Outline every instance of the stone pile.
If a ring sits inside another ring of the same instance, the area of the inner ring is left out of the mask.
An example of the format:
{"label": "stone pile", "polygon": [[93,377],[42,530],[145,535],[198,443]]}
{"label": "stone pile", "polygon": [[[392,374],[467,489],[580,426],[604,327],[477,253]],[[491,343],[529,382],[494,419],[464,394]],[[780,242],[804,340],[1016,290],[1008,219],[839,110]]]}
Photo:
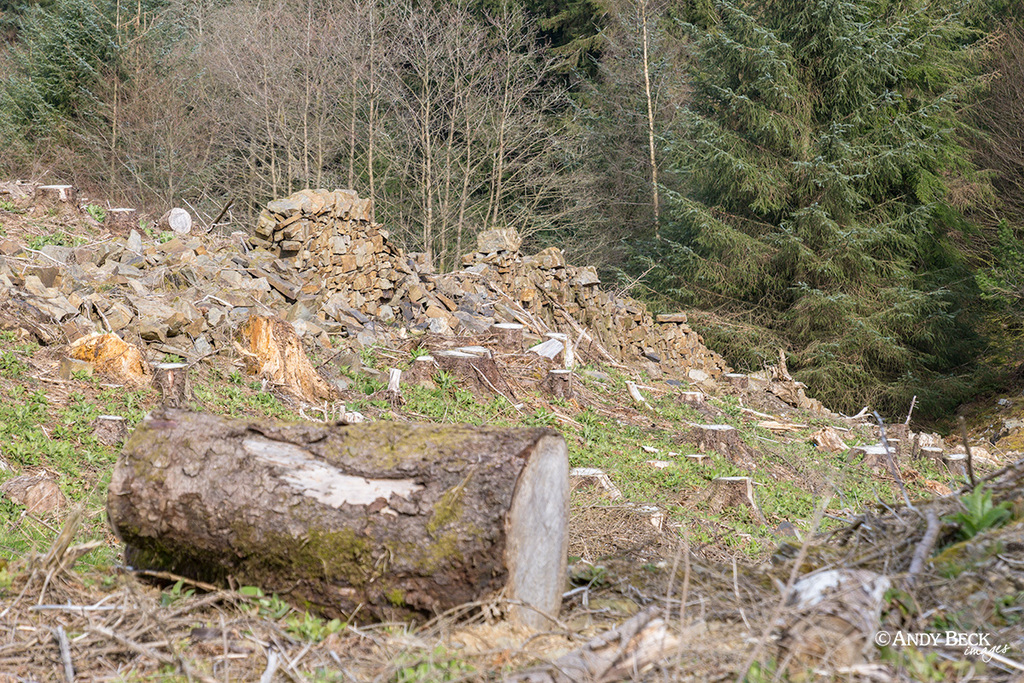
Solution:
{"label": "stone pile", "polygon": [[688,326],[685,313],[665,314],[652,318],[643,303],[601,288],[599,277],[594,266],[578,267],[567,264],[563,252],[556,247],[550,247],[534,255],[522,256],[518,251],[520,241],[514,230],[507,229],[480,233],[477,251],[462,257],[467,272],[475,273],[489,281],[503,283],[509,295],[526,310],[541,318],[550,326],[575,338],[584,331],[614,357],[624,362],[646,361],[650,368],[685,372],[694,381],[716,379],[729,370],[721,356],[706,348],[699,335]]}
{"label": "stone pile", "polygon": [[[285,198],[271,201],[262,212],[255,230],[254,242],[284,259],[289,259],[297,271],[317,271],[326,290],[336,295],[336,303],[359,311],[367,316],[376,316],[382,313],[381,308],[394,298],[396,282],[412,272],[401,253],[387,242],[388,234],[381,225],[370,221],[371,203],[348,190],[310,190],[306,189]],[[394,317],[385,311],[383,317]]]}
{"label": "stone pile", "polygon": [[387,232],[370,220],[370,204],[348,191],[306,190],[268,204],[252,236],[180,235],[168,241],[133,230],[126,238],[114,236],[83,246],[46,245],[32,252],[14,238],[0,243],[0,284],[8,288],[0,296],[0,319],[35,320],[34,335],[43,343],[69,343],[89,333],[115,332],[127,341],[145,343],[153,354],[176,354],[190,362],[229,347],[250,314],[277,315],[291,322],[305,342],[330,347],[342,336],[366,345],[417,332],[440,334],[490,334],[498,323],[522,324],[529,343],[551,332],[565,333],[583,360],[646,363],[652,374],[673,373],[698,381],[720,377],[727,368],[721,358],[706,348],[681,314],[652,318],[641,302],[602,289],[595,268],[568,266],[560,249],[552,247],[528,257],[520,253],[521,238],[511,228],[478,234],[477,252],[466,257],[464,270],[436,275],[425,262],[389,243]]}

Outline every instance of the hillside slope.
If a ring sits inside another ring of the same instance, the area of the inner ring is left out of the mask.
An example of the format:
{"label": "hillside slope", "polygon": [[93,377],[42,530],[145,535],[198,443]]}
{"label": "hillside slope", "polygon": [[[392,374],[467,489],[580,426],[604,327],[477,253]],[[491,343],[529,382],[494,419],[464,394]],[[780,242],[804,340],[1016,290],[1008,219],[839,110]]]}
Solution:
{"label": "hillside slope", "polygon": [[[307,192],[271,203],[254,235],[164,231],[144,218],[127,225],[85,198],[66,200],[26,184],[0,186],[0,474],[2,535],[0,672],[14,680],[43,680],[69,663],[80,680],[194,679],[225,680],[293,679],[418,681],[492,679],[555,659],[618,622],[659,609],[672,643],[640,671],[623,670],[611,678],[655,680],[796,677],[812,666],[833,677],[881,680],[1007,680],[1020,673],[1022,575],[1013,555],[1021,546],[1020,453],[972,448],[973,475],[988,482],[971,498],[963,488],[967,471],[955,445],[900,424],[887,427],[882,447],[878,426],[864,416],[845,419],[809,399],[780,363],[755,375],[732,374],[686,325],[684,313],[652,319],[641,303],[602,288],[593,270],[567,265],[557,248],[523,257],[514,232],[484,233],[460,272],[436,275],[391,245],[354,194]],[[162,398],[145,376],[104,374],[102,362],[70,359],[82,337],[111,333],[138,351],[145,364],[186,363],[191,388],[188,407],[223,415],[329,421],[355,411],[371,420],[554,426],[564,433],[575,469],[569,571],[562,620],[544,635],[521,632],[503,622],[501,596],[422,623],[378,625],[323,620],[253,586],[210,587],[183,577],[142,575],[125,566],[104,518],[105,486],[125,433],[109,429],[115,415],[132,429]],[[289,320],[331,397],[309,400],[246,372],[239,332],[254,313]],[[1009,663],[934,644],[876,647],[870,640],[880,627],[885,633],[984,632]],[[847,576],[859,586],[890,586],[860,608],[835,600],[802,605],[799,579],[810,576]],[[490,376],[452,358],[493,360]],[[391,369],[403,371],[399,393],[386,391]],[[551,358],[528,349],[546,341]]]}

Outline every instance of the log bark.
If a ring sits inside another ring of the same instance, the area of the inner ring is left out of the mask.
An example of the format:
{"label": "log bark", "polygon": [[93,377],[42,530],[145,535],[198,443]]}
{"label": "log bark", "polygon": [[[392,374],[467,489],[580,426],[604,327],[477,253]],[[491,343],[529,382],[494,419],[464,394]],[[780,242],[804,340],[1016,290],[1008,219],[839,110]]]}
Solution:
{"label": "log bark", "polygon": [[500,429],[376,422],[348,426],[225,419],[186,411],[160,410],[148,417],[134,433],[117,462],[108,493],[108,519],[126,545],[126,561],[137,567],[166,570],[203,581],[256,585],[335,617],[390,620],[437,613],[504,589],[506,597],[525,604],[511,607],[512,618],[534,628],[549,628],[560,607],[567,551],[568,469],[566,445],[558,433],[542,429]]}

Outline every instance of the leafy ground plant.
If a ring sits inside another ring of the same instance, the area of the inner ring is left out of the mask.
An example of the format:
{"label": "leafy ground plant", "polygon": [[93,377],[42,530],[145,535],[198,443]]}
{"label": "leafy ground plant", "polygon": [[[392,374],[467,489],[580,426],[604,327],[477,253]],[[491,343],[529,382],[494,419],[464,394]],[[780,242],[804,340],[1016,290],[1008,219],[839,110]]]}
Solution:
{"label": "leafy ground plant", "polygon": [[1005,501],[997,505],[993,505],[993,495],[991,491],[985,489],[979,484],[972,492],[959,498],[964,510],[948,517],[947,521],[957,524],[959,528],[959,534],[962,540],[969,540],[984,531],[1002,526],[1012,517],[1012,513],[1010,503]]}

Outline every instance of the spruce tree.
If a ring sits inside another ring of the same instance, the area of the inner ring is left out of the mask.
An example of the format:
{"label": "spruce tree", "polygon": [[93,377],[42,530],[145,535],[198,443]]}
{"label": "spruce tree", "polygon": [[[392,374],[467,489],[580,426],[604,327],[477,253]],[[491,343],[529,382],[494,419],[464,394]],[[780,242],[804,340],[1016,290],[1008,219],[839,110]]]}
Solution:
{"label": "spruce tree", "polygon": [[670,217],[662,232],[666,239],[645,245],[644,252],[663,293],[720,314],[705,331],[735,359],[749,367],[776,357],[779,345],[790,351],[790,369],[831,407],[854,410],[867,403],[893,413],[905,409],[915,393],[934,411],[956,402],[980,343],[976,330],[978,291],[955,239],[970,228],[945,199],[948,179],[971,172],[956,112],[973,86],[967,58],[973,37],[949,4],[919,0],[769,0],[761,2],[717,2],[712,12],[695,12],[704,25],[688,25],[694,40],[693,98],[671,152],[683,190],[669,195]]}

